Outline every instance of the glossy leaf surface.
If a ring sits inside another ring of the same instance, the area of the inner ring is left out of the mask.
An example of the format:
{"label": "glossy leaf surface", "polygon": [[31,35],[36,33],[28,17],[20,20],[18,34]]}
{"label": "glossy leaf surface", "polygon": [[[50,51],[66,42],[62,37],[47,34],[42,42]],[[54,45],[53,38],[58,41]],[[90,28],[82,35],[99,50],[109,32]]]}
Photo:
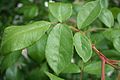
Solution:
{"label": "glossy leaf surface", "polygon": [[94,1],[86,3],[83,7],[82,6],[78,14],[77,19],[77,25],[79,29],[80,29],[84,28],[93,22],[99,15],[101,11],[101,8],[100,1]]}
{"label": "glossy leaf surface", "polygon": [[48,72],[46,72],[46,73],[50,79],[51,80],[65,80],[63,79],[58,77]]}
{"label": "glossy leaf surface", "polygon": [[85,62],[86,62],[91,58],[92,54],[92,46],[90,40],[83,34],[79,32],[75,34],[74,37],[74,42],[75,48],[78,54],[83,60]]}
{"label": "glossy leaf surface", "polygon": [[45,49],[48,35],[47,37],[47,34],[46,34],[44,35],[39,39],[41,40],[39,40],[34,44],[28,48],[28,55],[34,60],[38,63],[40,64],[45,58]]}
{"label": "glossy leaf surface", "polygon": [[11,66],[14,65],[15,61],[16,63],[17,61],[20,57],[21,55],[21,51],[14,51],[16,52],[11,52],[13,53],[6,55],[8,56],[5,56],[2,62],[2,66],[1,66],[3,70],[6,69]]}
{"label": "glossy leaf surface", "polygon": [[67,65],[65,64],[70,64],[73,52],[73,42],[72,33],[70,29],[69,29],[67,25],[61,24],[57,24],[50,33],[48,37],[46,48],[46,55],[47,61],[50,66],[56,74],[58,74],[64,70],[65,67],[66,69]]}
{"label": "glossy leaf surface", "polygon": [[103,9],[99,17],[100,20],[108,27],[112,27],[114,24],[114,18],[112,14],[112,12],[107,9]]}
{"label": "glossy leaf surface", "polygon": [[22,49],[31,45],[40,39],[42,35],[44,35],[47,30],[49,29],[50,25],[50,23],[45,21],[37,21],[39,22],[34,22],[34,23],[22,26],[12,26],[8,27],[5,29],[3,38],[2,42],[1,49],[4,55],[5,54],[10,53],[10,52]]}
{"label": "glossy leaf surface", "polygon": [[49,3],[49,9],[51,13],[54,17],[58,19],[58,21],[62,22],[68,19],[68,17],[69,19],[72,13],[72,5],[67,3],[66,4],[64,3]]}
{"label": "glossy leaf surface", "polygon": [[75,64],[72,63],[70,64],[64,69],[62,73],[80,73],[81,71],[79,67]]}
{"label": "glossy leaf surface", "polygon": [[113,42],[113,44],[116,50],[120,52],[120,37],[116,38],[115,38]]}

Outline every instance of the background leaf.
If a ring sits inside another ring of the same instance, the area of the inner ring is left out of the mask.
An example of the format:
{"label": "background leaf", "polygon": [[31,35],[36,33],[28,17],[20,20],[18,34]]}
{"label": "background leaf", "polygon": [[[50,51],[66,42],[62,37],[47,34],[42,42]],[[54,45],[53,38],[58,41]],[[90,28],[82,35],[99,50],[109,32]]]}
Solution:
{"label": "background leaf", "polygon": [[117,19],[120,26],[120,12],[117,17]]}
{"label": "background leaf", "polygon": [[62,73],[80,73],[81,71],[79,67],[75,64],[72,63],[70,64],[64,69]]}
{"label": "background leaf", "polygon": [[49,70],[48,69],[47,63],[43,63],[41,67],[34,68],[34,69],[30,71],[30,72],[27,76],[25,80],[48,80],[47,75],[44,73]]}
{"label": "background leaf", "polygon": [[14,51],[16,52],[11,52],[13,53],[6,55],[8,56],[5,56],[2,62],[2,66],[1,64],[2,70],[6,69],[11,66],[16,62],[17,62],[17,61],[21,55],[21,51]]}
{"label": "background leaf", "polygon": [[100,20],[108,27],[112,27],[114,24],[114,18],[112,14],[112,12],[107,9],[102,9],[102,11],[99,17]]}
{"label": "background leaf", "polygon": [[[92,62],[92,63],[87,65],[86,67],[85,65],[84,71],[90,74],[100,75],[99,76],[101,75],[101,62]],[[106,65],[105,70],[106,74],[109,72],[114,70],[114,68],[108,65]]]}
{"label": "background leaf", "polygon": [[33,18],[37,16],[38,14],[38,7],[34,5],[27,5],[25,6],[24,6],[18,9],[18,12],[24,15],[25,18]]}
{"label": "background leaf", "polygon": [[75,34],[74,37],[74,42],[75,48],[78,54],[83,60],[85,62],[86,62],[91,58],[92,54],[92,46],[90,40],[83,34],[79,32]]}
{"label": "background leaf", "polygon": [[60,22],[56,19],[58,18],[55,18],[50,12],[49,14],[49,20],[52,22],[57,22],[55,23]]}
{"label": "background leaf", "polygon": [[110,8],[110,9],[115,19],[117,18],[118,13],[120,13],[120,8],[116,7],[114,7]]}
{"label": "background leaf", "polygon": [[66,4],[64,3],[49,3],[49,9],[51,13],[54,17],[58,19],[58,21],[62,22],[68,19],[68,17],[69,19],[72,14],[72,5],[67,3]]}
{"label": "background leaf", "polygon": [[20,71],[19,67],[14,65],[14,66],[9,67],[6,71],[5,76],[5,80],[24,80],[24,76],[22,72],[23,71]]}
{"label": "background leaf", "polygon": [[112,59],[118,59],[119,61],[120,53],[120,52],[116,51],[118,50],[112,49],[110,50],[103,50],[102,52],[107,58]]}
{"label": "background leaf", "polygon": [[48,36],[45,34],[39,39],[41,40],[39,40],[34,44],[28,48],[28,55],[34,60],[38,63],[40,64],[45,58],[45,49]]}
{"label": "background leaf", "polygon": [[113,44],[115,48],[119,53],[120,51],[120,37],[116,38],[115,38],[113,42]]}
{"label": "background leaf", "polygon": [[48,72],[46,72],[46,73],[50,79],[51,80],[65,80],[63,79],[58,77]]}
{"label": "background leaf", "polygon": [[99,1],[94,1],[86,3],[83,7],[82,6],[78,14],[77,19],[77,25],[79,29],[85,28],[87,26],[93,22],[99,15],[101,11],[101,6]]}
{"label": "background leaf", "polygon": [[120,29],[115,29],[111,28],[113,29],[107,29],[107,30],[103,32],[103,35],[109,40],[113,42],[113,41],[115,38],[120,37],[119,32],[120,34]]}
{"label": "background leaf", "polygon": [[109,0],[100,0],[101,2],[102,9],[103,8],[108,8],[109,4]]}
{"label": "background leaf", "polygon": [[64,70],[67,66],[66,64],[70,64],[73,53],[73,42],[72,33],[70,29],[69,29],[67,25],[59,24],[57,24],[50,33],[48,37],[46,48],[46,55],[47,61],[49,65],[53,70],[56,74],[58,74]]}
{"label": "background leaf", "polygon": [[10,53],[10,52],[22,49],[31,45],[40,39],[42,35],[44,35],[47,30],[49,29],[50,25],[50,23],[49,22],[41,21],[37,21],[39,22],[34,22],[34,23],[23,26],[15,26],[7,27],[4,32],[3,38],[1,46],[1,49],[4,55],[5,54]]}

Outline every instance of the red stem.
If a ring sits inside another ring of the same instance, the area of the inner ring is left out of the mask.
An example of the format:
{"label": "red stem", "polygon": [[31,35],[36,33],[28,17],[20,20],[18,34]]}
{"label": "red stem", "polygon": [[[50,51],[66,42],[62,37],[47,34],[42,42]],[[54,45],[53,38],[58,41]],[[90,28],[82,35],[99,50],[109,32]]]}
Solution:
{"label": "red stem", "polygon": [[[119,70],[120,70],[120,66],[118,64],[120,61],[118,60],[112,60],[108,59],[105,55],[101,54],[103,53],[98,50],[97,49],[94,44],[92,44],[92,48],[100,58],[102,62],[102,71],[101,80],[105,80],[105,64],[107,64]],[[71,29],[77,32],[80,32],[80,30],[74,27],[71,27]]]}
{"label": "red stem", "polygon": [[102,63],[101,66],[102,66],[101,73],[101,80],[105,80],[105,61],[104,57],[101,56]]}
{"label": "red stem", "polygon": [[92,48],[100,58],[102,62],[102,71],[101,80],[105,80],[105,64],[107,64],[119,70],[120,70],[120,66],[118,66],[118,62],[120,62],[120,61],[116,60],[111,60],[107,58],[107,57],[102,54],[102,52],[100,52],[100,51],[96,49],[95,45],[93,43]]}

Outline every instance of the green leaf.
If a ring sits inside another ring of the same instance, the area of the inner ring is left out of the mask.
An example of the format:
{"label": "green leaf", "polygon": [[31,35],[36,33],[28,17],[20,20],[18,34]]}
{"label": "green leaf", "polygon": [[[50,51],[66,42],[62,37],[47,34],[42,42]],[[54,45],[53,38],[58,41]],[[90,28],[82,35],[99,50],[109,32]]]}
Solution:
{"label": "green leaf", "polygon": [[76,13],[78,14],[78,13],[81,9],[81,7],[85,4],[83,3],[79,3],[77,4],[73,4],[73,12],[76,16],[75,12]]}
{"label": "green leaf", "polygon": [[110,59],[119,59],[120,57],[120,52],[118,52],[118,51],[114,49],[109,49],[111,50],[102,50],[102,54],[103,52],[105,56]]}
{"label": "green leaf", "polygon": [[72,63],[70,64],[64,69],[62,73],[80,73],[81,71],[79,67],[75,64]]}
{"label": "green leaf", "polygon": [[[104,38],[104,37],[102,33],[95,33],[91,35],[91,39],[93,44],[99,44],[101,43],[102,40],[103,42]],[[99,38],[99,39],[98,40],[98,38]],[[96,46],[97,46],[98,45],[96,45]]]}
{"label": "green leaf", "polygon": [[67,66],[69,64],[70,64],[73,53],[73,42],[72,33],[70,29],[69,29],[67,25],[61,24],[57,24],[50,33],[47,41],[46,50],[46,55],[47,61],[49,65],[53,70],[56,74],[58,74],[64,70]]}
{"label": "green leaf", "polygon": [[34,44],[28,48],[28,55],[34,60],[38,63],[40,64],[45,58],[45,49],[48,36],[46,34],[44,35],[39,39],[41,40],[39,40]]}
{"label": "green leaf", "polygon": [[103,9],[99,17],[100,20],[108,27],[112,27],[114,24],[114,18],[111,11],[107,9]]}
{"label": "green leaf", "polygon": [[50,79],[51,80],[65,80],[63,79],[58,77],[48,72],[46,72],[46,73]]}
{"label": "green leaf", "polygon": [[91,58],[92,54],[92,46],[90,40],[83,34],[79,32],[75,34],[74,37],[74,42],[75,48],[78,54],[83,60],[85,62],[86,62]]}
{"label": "green leaf", "polygon": [[104,37],[103,33],[95,33],[91,35],[91,39],[92,43],[96,45],[96,48],[101,49],[108,49],[108,43],[107,45],[108,40]]}
{"label": "green leaf", "polygon": [[120,51],[120,37],[116,38],[113,40],[113,44],[115,48],[119,53]]}
{"label": "green leaf", "polygon": [[10,67],[6,70],[5,75],[5,80],[24,80],[24,76],[21,70],[20,72],[20,69],[18,68],[19,67],[14,65]]}
{"label": "green leaf", "polygon": [[49,3],[49,9],[51,13],[54,17],[58,19],[58,21],[62,22],[68,19],[68,17],[69,19],[72,14],[72,5],[67,3]]}
{"label": "green leaf", "polygon": [[49,14],[49,19],[50,21],[55,23],[59,22],[50,12]]}
{"label": "green leaf", "polygon": [[[93,62],[84,67],[84,72],[86,72],[90,74],[100,75],[99,76],[101,75],[101,62]],[[105,70],[106,74],[109,72],[114,70],[114,68],[108,65],[106,65]]]}
{"label": "green leaf", "polygon": [[19,9],[18,8],[18,12],[23,14],[25,18],[32,18],[37,16],[38,14],[38,7],[34,5],[28,5],[24,6]]}
{"label": "green leaf", "polygon": [[14,51],[16,52],[11,52],[13,53],[6,55],[8,56],[5,56],[2,62],[2,65],[1,66],[3,70],[6,69],[14,64],[19,58],[21,54],[21,51]]}
{"label": "green leaf", "polygon": [[120,12],[117,16],[117,19],[120,26]]}
{"label": "green leaf", "polygon": [[39,22],[34,22],[34,23],[22,26],[11,26],[6,28],[4,32],[3,38],[1,46],[1,50],[3,53],[4,54],[10,53],[10,52],[22,49],[31,45],[40,39],[45,33],[49,28],[50,27],[50,23],[49,22],[41,21],[37,21]]}
{"label": "green leaf", "polygon": [[117,7],[114,7],[110,8],[110,9],[115,19],[117,18],[117,16],[120,12],[120,8]]}
{"label": "green leaf", "polygon": [[99,15],[101,11],[101,9],[102,9],[99,1],[91,1],[93,2],[89,2],[82,7],[81,8],[78,14],[77,19],[77,25],[79,29],[85,28],[87,26],[93,22]]}
{"label": "green leaf", "polygon": [[32,68],[34,69],[30,71],[26,78],[26,80],[48,80],[47,75],[44,73],[49,70],[48,69],[47,63],[45,63],[40,66],[42,67]]}
{"label": "green leaf", "polygon": [[109,4],[109,0],[100,0],[101,2],[102,9],[103,8],[108,8]]}
{"label": "green leaf", "polygon": [[4,57],[5,56],[0,56],[0,66],[2,64]]}
{"label": "green leaf", "polygon": [[119,33],[120,35],[120,29],[109,29],[105,31],[104,30],[103,34],[108,40],[113,41],[115,38],[120,37]]}

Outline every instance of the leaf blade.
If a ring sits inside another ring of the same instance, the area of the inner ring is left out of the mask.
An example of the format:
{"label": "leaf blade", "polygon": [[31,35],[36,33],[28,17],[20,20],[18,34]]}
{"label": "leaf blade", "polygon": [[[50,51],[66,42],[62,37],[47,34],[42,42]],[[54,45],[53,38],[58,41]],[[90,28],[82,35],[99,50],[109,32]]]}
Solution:
{"label": "leaf blade", "polygon": [[30,57],[31,58],[39,64],[45,59],[45,49],[47,41],[48,35],[47,36],[46,34],[42,36],[36,43],[29,47],[28,48],[28,54]]}
{"label": "leaf blade", "polygon": [[45,53],[47,61],[49,65],[53,70],[56,74],[59,74],[67,65],[65,64],[69,64],[71,61],[72,56],[73,52],[73,44],[72,33],[70,29],[68,28],[69,27],[62,24],[57,24],[50,33],[50,36],[49,34],[48,39],[46,47],[46,55]]}
{"label": "leaf blade", "polygon": [[99,17],[99,18],[106,26],[110,28],[111,27],[114,25],[114,18],[112,14],[112,12],[107,9],[103,9]]}
{"label": "leaf blade", "polygon": [[1,69],[2,67],[2,70],[6,69],[11,66],[20,58],[21,52],[22,51],[16,51],[12,53],[7,55],[8,56],[5,56],[2,62]]}
{"label": "leaf blade", "polygon": [[120,12],[117,16],[117,20],[120,26]]}
{"label": "leaf blade", "polygon": [[[49,3],[49,9],[51,13],[54,17],[58,19],[58,21],[62,22],[68,19],[72,14],[72,5],[67,3]],[[63,13],[64,13],[64,14],[63,15]]]}
{"label": "leaf blade", "polygon": [[85,35],[80,33],[81,32],[79,32],[75,34],[74,37],[74,45],[76,50],[78,54],[82,59],[85,63],[86,62],[91,58],[92,54],[92,46],[90,41]]}
{"label": "leaf blade", "polygon": [[37,21],[39,22],[34,22],[34,23],[23,26],[14,26],[8,27],[5,29],[3,38],[1,46],[1,51],[2,49],[3,54],[7,54],[13,51],[19,50],[29,46],[33,44],[35,42],[40,39],[43,34],[45,34],[45,32],[49,29],[50,25],[50,23],[45,21]]}
{"label": "leaf blade", "polygon": [[77,18],[77,25],[79,29],[85,28],[87,26],[93,22],[99,15],[101,11],[101,9],[102,9],[99,1],[94,1],[90,2],[86,4],[82,7],[81,6],[81,11],[79,11]]}
{"label": "leaf blade", "polygon": [[63,79],[58,77],[48,72],[46,72],[46,73],[50,79],[51,80],[65,80]]}
{"label": "leaf blade", "polygon": [[80,73],[81,71],[79,67],[75,64],[72,63],[70,64],[64,69],[62,73]]}
{"label": "leaf blade", "polygon": [[114,48],[119,52],[120,52],[120,37],[116,37],[113,41]]}
{"label": "leaf blade", "polygon": [[[95,62],[91,62],[93,63],[87,65],[86,67],[85,65],[84,71],[90,74],[100,75],[99,76],[101,75],[101,62],[99,61]],[[108,65],[106,65],[106,71],[105,69],[106,75],[109,71],[113,71],[114,69],[114,68]],[[95,67],[94,68],[94,66],[95,66]]]}

